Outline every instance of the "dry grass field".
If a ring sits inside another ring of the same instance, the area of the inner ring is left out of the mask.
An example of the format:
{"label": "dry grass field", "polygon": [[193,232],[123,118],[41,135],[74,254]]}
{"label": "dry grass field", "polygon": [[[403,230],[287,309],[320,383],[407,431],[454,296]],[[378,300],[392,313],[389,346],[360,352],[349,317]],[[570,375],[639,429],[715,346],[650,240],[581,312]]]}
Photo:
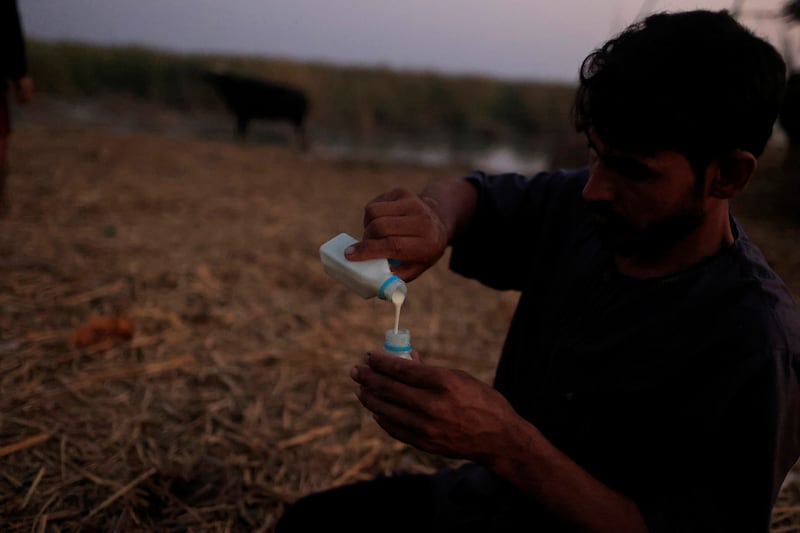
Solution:
{"label": "dry grass field", "polygon": [[[226,140],[200,140],[147,128],[113,127],[126,117],[113,117],[103,126],[49,110],[47,114],[32,113],[18,120],[12,142],[9,184],[10,214],[0,224],[0,527],[5,532],[54,531],[269,532],[285,504],[303,493],[397,470],[428,471],[446,463],[387,438],[357,402],[347,371],[366,350],[379,346],[394,317],[390,303],[355,296],[322,271],[318,245],[342,230],[359,236],[363,203],[397,184],[416,190],[430,179],[464,173],[468,167],[427,167],[301,154],[282,144],[236,145]],[[411,330],[415,347],[435,364],[458,366],[489,382],[516,295],[494,292],[449,274],[443,262],[412,284],[400,323]],[[789,226],[781,213],[765,207],[782,197],[768,184],[754,188],[753,199],[740,207],[746,226],[796,293],[800,295],[800,224]],[[775,511],[773,531],[800,531],[800,488],[793,480],[785,486]],[[164,116],[158,124],[174,124],[180,117]],[[765,168],[779,174],[777,158]]]}

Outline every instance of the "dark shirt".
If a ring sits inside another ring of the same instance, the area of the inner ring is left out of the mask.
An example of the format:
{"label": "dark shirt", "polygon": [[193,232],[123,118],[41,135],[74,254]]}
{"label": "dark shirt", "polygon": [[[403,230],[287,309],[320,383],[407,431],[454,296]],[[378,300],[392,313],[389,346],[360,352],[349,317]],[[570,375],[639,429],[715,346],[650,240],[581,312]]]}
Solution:
{"label": "dark shirt", "polygon": [[467,178],[479,191],[477,210],[471,228],[454,243],[450,266],[454,271],[498,289],[521,291],[493,384],[527,420],[536,426],[551,442],[603,483],[635,500],[652,532],[723,531],[768,532],[771,510],[783,480],[800,454],[800,389],[797,382],[800,357],[800,315],[791,294],[732,216],[735,243],[689,270],[658,279],[637,280],[618,273],[611,255],[597,238],[581,192],[589,174],[583,169],[534,176],[470,174]]}
{"label": "dark shirt", "polygon": [[24,37],[17,8],[16,0],[0,0],[0,91],[4,91],[6,87],[6,80],[18,80],[27,74],[27,62]]}

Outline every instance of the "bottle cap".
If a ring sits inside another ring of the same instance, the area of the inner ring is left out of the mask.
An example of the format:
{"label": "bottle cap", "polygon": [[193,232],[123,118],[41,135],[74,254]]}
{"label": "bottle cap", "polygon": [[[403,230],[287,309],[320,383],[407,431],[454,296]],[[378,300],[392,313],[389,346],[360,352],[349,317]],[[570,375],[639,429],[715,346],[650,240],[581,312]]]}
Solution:
{"label": "bottle cap", "polygon": [[410,330],[401,328],[395,332],[394,327],[386,331],[384,345],[384,350],[389,353],[410,359],[410,353],[412,349]]}
{"label": "bottle cap", "polygon": [[396,275],[392,275],[385,279],[378,289],[378,297],[385,300],[391,300],[391,296],[394,292],[399,291],[403,293],[404,295],[407,294],[407,287],[404,281]]}

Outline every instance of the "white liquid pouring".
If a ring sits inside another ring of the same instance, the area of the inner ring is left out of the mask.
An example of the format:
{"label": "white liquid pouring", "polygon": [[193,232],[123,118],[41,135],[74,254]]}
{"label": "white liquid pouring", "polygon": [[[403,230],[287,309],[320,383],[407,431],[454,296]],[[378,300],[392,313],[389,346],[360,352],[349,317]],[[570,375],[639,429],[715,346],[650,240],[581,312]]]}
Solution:
{"label": "white liquid pouring", "polygon": [[391,296],[391,300],[394,305],[395,309],[395,318],[394,331],[397,335],[399,328],[399,320],[401,308],[405,299],[405,295],[402,291],[398,290],[393,292]]}

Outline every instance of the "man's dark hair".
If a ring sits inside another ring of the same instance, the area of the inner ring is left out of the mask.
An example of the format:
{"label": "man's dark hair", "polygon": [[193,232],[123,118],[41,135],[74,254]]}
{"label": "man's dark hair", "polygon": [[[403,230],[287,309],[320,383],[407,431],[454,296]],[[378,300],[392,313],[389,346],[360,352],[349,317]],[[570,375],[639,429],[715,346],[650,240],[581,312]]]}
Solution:
{"label": "man's dark hair", "polygon": [[695,172],[702,171],[714,158],[734,149],[741,149],[760,157],[771,135],[783,96],[786,74],[786,63],[774,47],[737,22],[727,11],[696,10],[676,13],[658,13],[634,24],[590,54],[583,62],[573,112],[574,125],[579,132],[593,129],[606,146],[646,154],[653,154],[660,150],[677,151],[688,158]]}

